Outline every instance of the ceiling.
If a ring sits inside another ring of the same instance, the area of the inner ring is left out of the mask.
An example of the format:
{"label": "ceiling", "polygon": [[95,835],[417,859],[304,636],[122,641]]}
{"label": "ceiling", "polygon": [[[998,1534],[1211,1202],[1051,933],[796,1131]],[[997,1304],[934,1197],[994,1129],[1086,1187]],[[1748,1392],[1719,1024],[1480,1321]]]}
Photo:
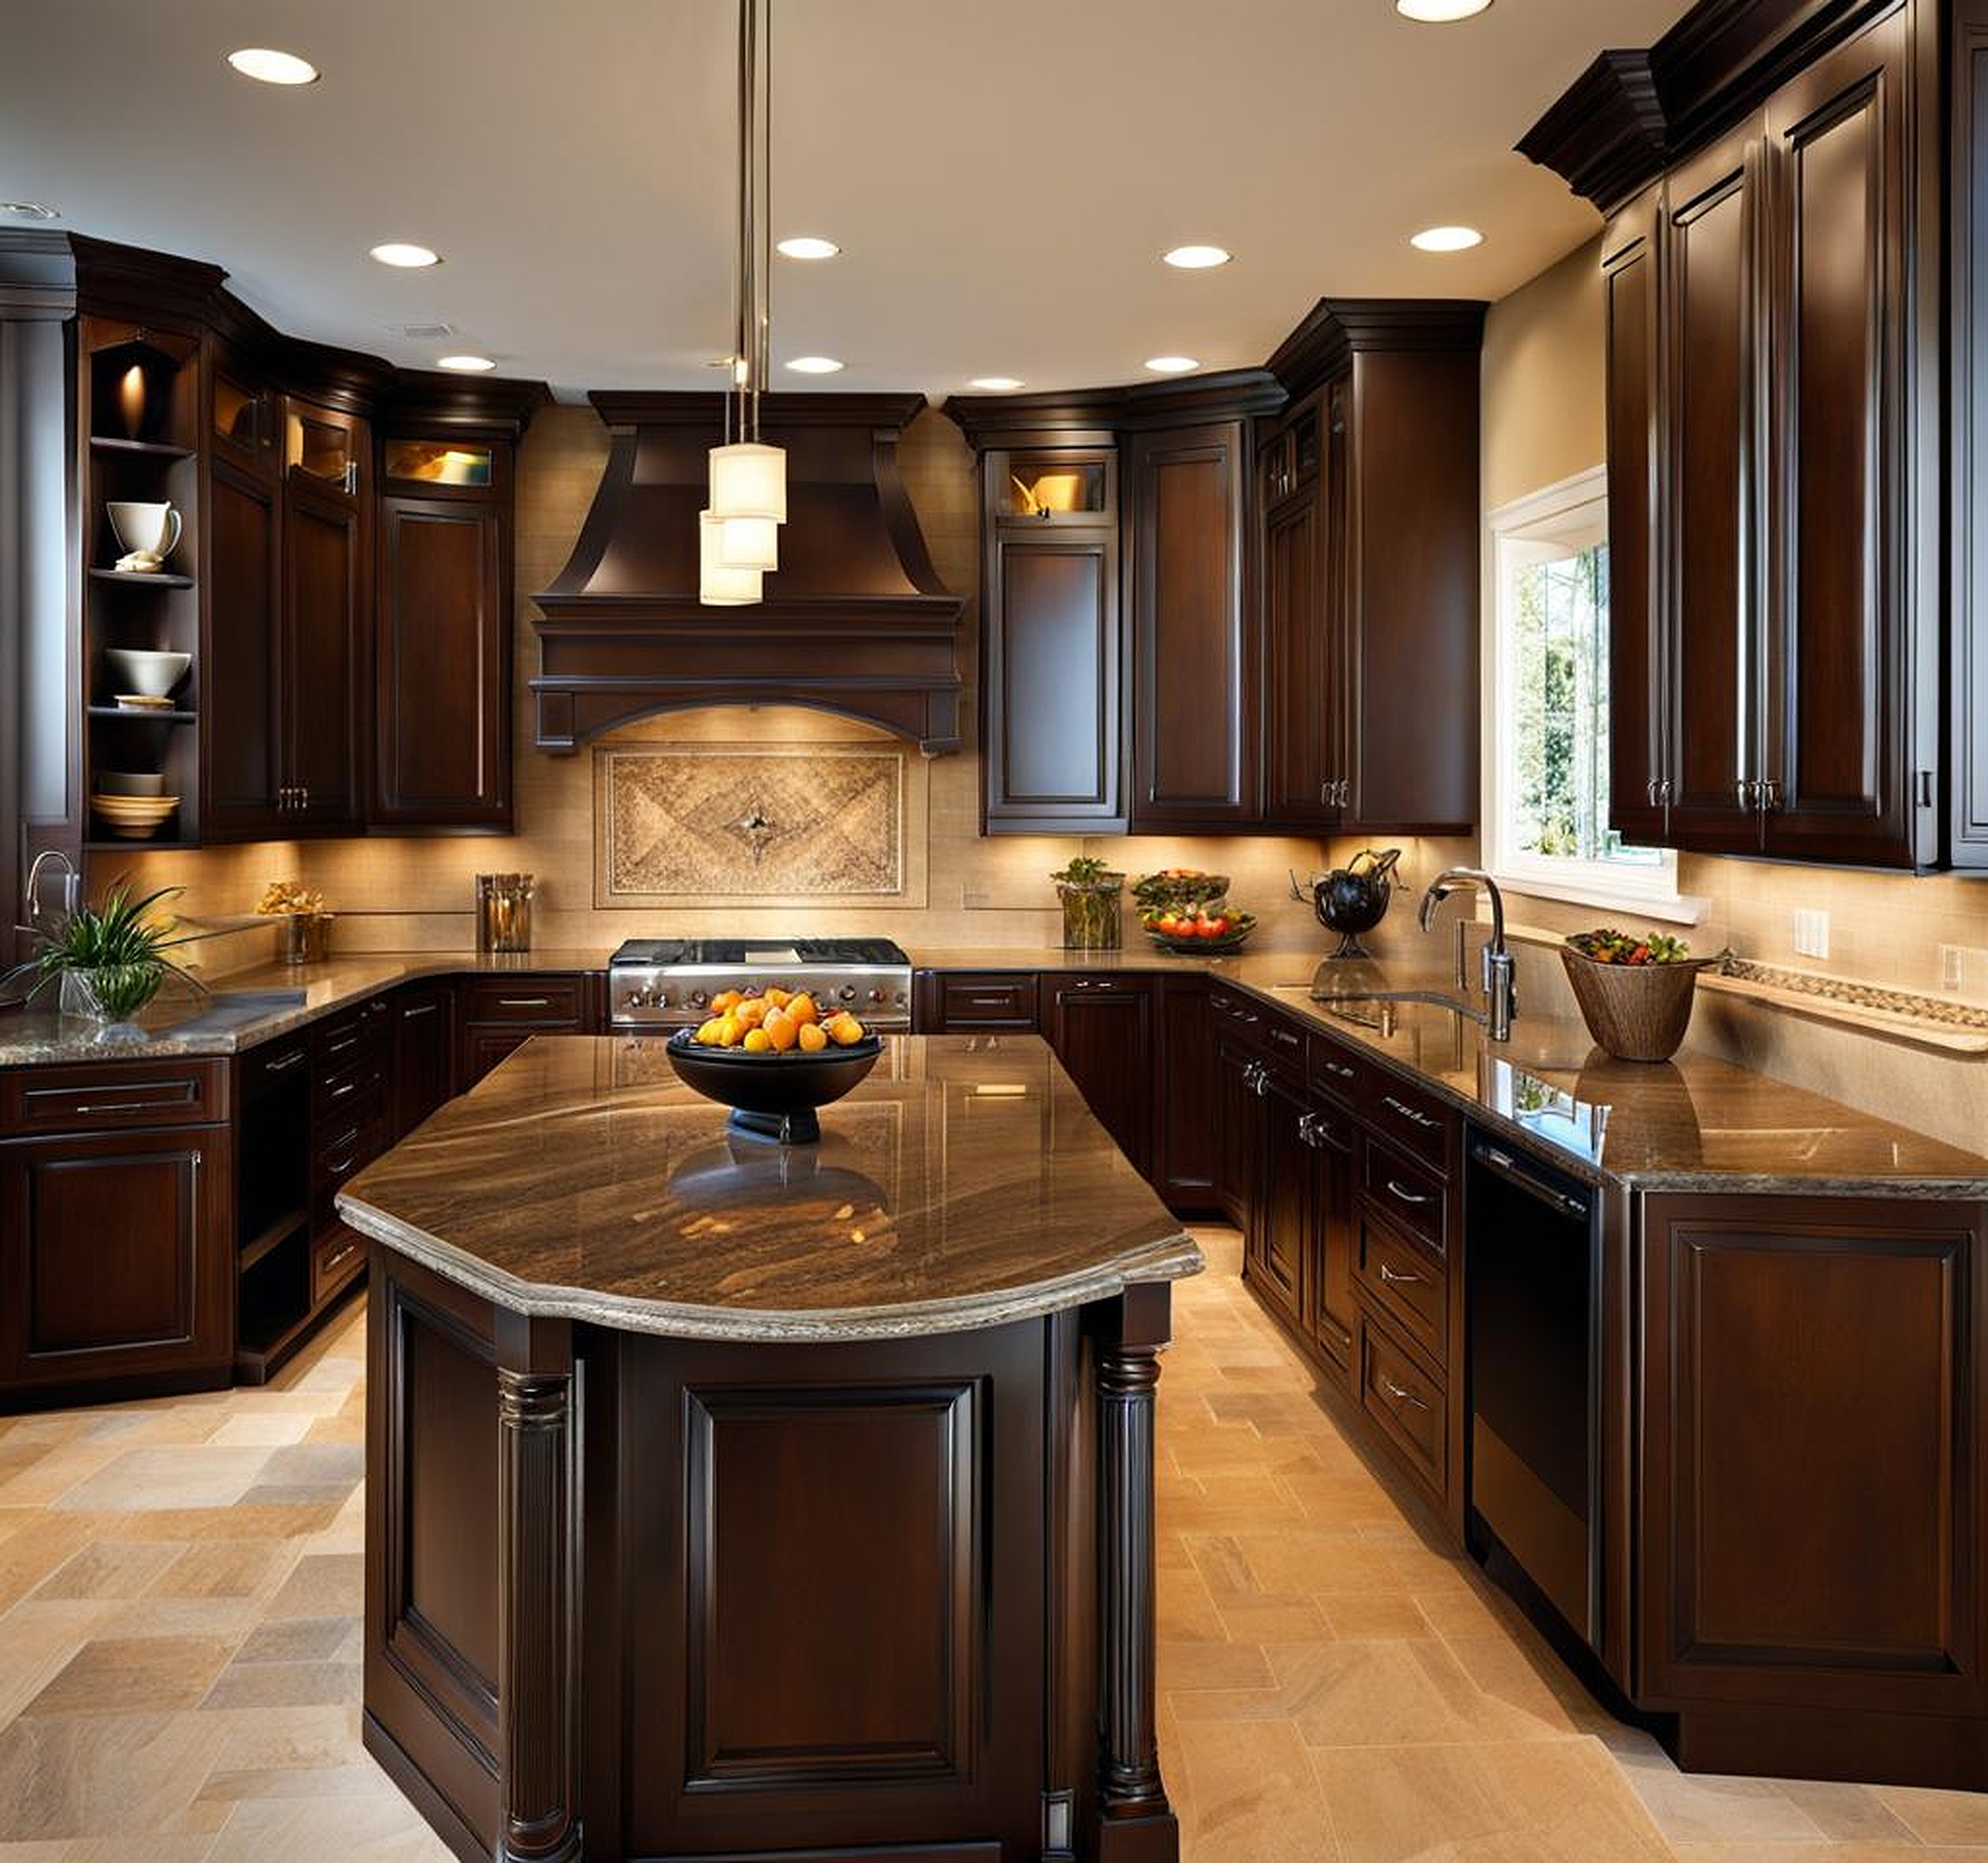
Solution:
{"label": "ceiling", "polygon": [[[1014,374],[1038,389],[1141,379],[1146,356],[1184,352],[1211,368],[1259,363],[1320,295],[1501,296],[1588,236],[1593,213],[1511,146],[1604,44],[1647,44],[1685,10],[1685,0],[1504,0],[1461,26],[1415,26],[1375,0],[775,0],[773,232],[826,234],[844,253],[825,264],[777,260],[773,320],[777,385],[961,392],[971,375]],[[8,0],[19,11],[0,70],[0,197],[45,201],[70,229],[220,263],[239,295],[283,329],[425,367],[445,350],[477,350],[569,396],[592,387],[709,387],[708,360],[728,348],[736,6],[728,0]],[[323,71],[317,85],[286,91],[236,77],[222,55],[251,44],[300,53]],[[1475,252],[1430,258],[1405,244],[1418,227],[1457,221],[1488,234]],[[1183,273],[1157,263],[1159,251],[1188,240],[1228,246],[1236,260],[1214,272]],[[445,255],[437,270],[392,272],[365,256],[385,240],[419,241]],[[803,352],[843,359],[844,374],[811,382],[777,365]],[[409,339],[404,325],[450,323],[447,340]]]}

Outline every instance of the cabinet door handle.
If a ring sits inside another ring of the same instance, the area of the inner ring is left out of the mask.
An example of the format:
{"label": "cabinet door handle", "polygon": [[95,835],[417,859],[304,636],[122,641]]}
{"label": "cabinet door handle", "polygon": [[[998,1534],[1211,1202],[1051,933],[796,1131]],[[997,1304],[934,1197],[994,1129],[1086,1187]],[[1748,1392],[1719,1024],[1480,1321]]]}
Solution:
{"label": "cabinet door handle", "polygon": [[1387,1190],[1399,1200],[1412,1207],[1427,1205],[1432,1199],[1427,1194],[1416,1193],[1391,1177],[1386,1183]]}
{"label": "cabinet door handle", "polygon": [[1297,1129],[1298,1139],[1310,1147],[1317,1150],[1323,1143],[1314,1114],[1308,1112],[1300,1117]]}
{"label": "cabinet door handle", "polygon": [[1748,779],[1739,779],[1735,786],[1737,805],[1744,812],[1751,813],[1754,811],[1759,785],[1755,780]]}
{"label": "cabinet door handle", "polygon": [[542,997],[525,998],[507,997],[500,1000],[499,1007],[507,1008],[550,1008],[550,999]]}
{"label": "cabinet door handle", "polygon": [[348,1081],[332,1090],[328,1097],[334,1101],[348,1095],[357,1090],[359,1084],[355,1081]]}
{"label": "cabinet door handle", "polygon": [[1326,1071],[1343,1080],[1351,1081],[1355,1076],[1355,1070],[1350,1066],[1336,1062],[1322,1056],[1321,1064]]}
{"label": "cabinet door handle", "polygon": [[1757,785],[1758,805],[1762,813],[1771,812],[1779,806],[1780,786],[1779,779],[1763,779]]}
{"label": "cabinet door handle", "polygon": [[439,1004],[432,1002],[402,1009],[402,1020],[409,1020],[435,1013],[439,1009]]}
{"label": "cabinet door handle", "polygon": [[1397,1384],[1383,1374],[1377,1374],[1378,1380],[1384,1392],[1390,1400],[1398,1405],[1406,1402],[1426,1413],[1430,1408],[1428,1403],[1405,1388]]}
{"label": "cabinet door handle", "polygon": [[1412,1285],[1424,1283],[1425,1277],[1416,1273],[1398,1271],[1384,1261],[1379,1266],[1379,1278],[1384,1284]]}
{"label": "cabinet door handle", "polygon": [[284,1071],[301,1063],[307,1057],[307,1050],[300,1048],[267,1063],[264,1068],[265,1075]]}
{"label": "cabinet door handle", "polygon": [[1424,1129],[1434,1129],[1439,1124],[1437,1119],[1407,1105],[1392,1096],[1384,1096],[1383,1104],[1400,1117]]}
{"label": "cabinet door handle", "polygon": [[1260,1098],[1267,1097],[1271,1089],[1270,1076],[1267,1070],[1260,1066],[1256,1069],[1256,1075],[1253,1084],[1255,1092]]}
{"label": "cabinet door handle", "polygon": [[98,1116],[145,1111],[155,1109],[163,1102],[136,1101],[93,1103],[79,1103],[77,1111]]}

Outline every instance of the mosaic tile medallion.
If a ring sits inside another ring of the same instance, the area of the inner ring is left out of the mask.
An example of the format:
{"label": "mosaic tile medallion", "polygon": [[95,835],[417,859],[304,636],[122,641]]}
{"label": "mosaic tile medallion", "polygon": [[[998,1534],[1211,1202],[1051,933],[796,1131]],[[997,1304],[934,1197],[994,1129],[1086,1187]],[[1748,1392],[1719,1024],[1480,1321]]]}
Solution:
{"label": "mosaic tile medallion", "polygon": [[664,899],[715,901],[802,898],[902,900],[906,893],[905,754],[896,747],[829,743],[755,745],[688,743],[602,746],[597,749],[597,794],[601,813],[598,889],[603,904]]}

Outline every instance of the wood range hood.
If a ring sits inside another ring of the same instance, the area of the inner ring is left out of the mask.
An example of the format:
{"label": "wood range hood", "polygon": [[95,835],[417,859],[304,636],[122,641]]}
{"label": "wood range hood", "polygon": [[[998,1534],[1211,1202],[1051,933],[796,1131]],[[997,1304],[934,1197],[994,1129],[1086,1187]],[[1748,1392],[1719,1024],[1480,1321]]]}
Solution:
{"label": "wood range hood", "polygon": [[605,729],[652,713],[720,704],[795,704],[867,721],[938,755],[960,750],[959,633],[964,601],[939,582],[900,475],[896,451],[901,431],[927,405],[922,395],[772,394],[763,401],[763,438],[787,449],[789,518],[780,534],[780,569],[766,576],[765,601],[755,605],[708,608],[699,601],[698,515],[706,501],[707,450],[722,440],[718,393],[598,392],[589,398],[613,435],[611,454],[587,520],[564,570],[536,598],[541,665],[532,681],[538,747],[566,754]]}

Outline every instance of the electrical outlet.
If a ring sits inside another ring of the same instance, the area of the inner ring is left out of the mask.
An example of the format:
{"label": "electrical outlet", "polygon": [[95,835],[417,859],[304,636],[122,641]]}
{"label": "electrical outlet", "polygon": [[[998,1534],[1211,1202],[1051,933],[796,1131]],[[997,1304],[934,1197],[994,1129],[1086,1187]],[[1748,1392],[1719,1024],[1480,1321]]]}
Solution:
{"label": "electrical outlet", "polygon": [[1793,942],[1796,955],[1819,959],[1828,959],[1830,949],[1830,913],[1820,909],[1797,909],[1793,914]]}
{"label": "electrical outlet", "polygon": [[1940,947],[1941,986],[1942,990],[1956,992],[1962,989],[1964,982],[1966,951],[1963,946],[1943,944]]}

